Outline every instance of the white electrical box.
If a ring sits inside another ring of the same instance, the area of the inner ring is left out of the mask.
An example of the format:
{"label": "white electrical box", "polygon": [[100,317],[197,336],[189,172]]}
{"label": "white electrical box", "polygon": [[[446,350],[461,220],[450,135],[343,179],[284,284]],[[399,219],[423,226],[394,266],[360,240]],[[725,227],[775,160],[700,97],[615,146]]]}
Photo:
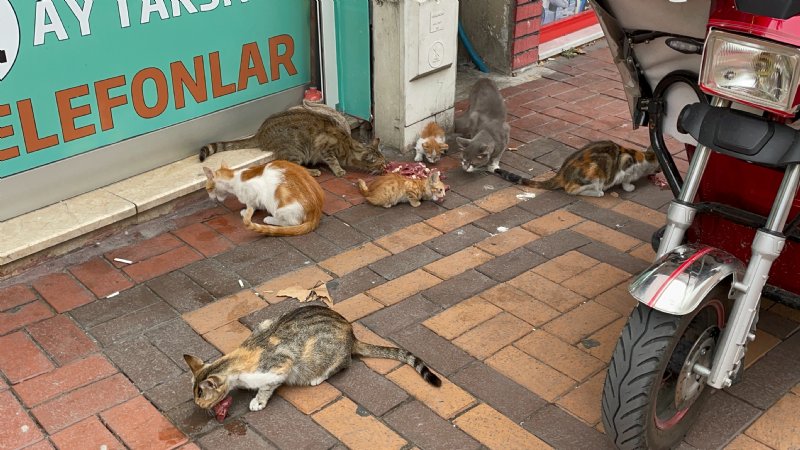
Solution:
{"label": "white electrical box", "polygon": [[412,79],[420,77],[432,72],[448,67],[454,63],[457,48],[456,43],[457,32],[458,2],[443,0],[427,0],[422,2],[414,1],[408,1],[412,8],[411,15],[418,17],[417,41],[409,40],[409,45],[416,46],[416,56],[417,68]]}

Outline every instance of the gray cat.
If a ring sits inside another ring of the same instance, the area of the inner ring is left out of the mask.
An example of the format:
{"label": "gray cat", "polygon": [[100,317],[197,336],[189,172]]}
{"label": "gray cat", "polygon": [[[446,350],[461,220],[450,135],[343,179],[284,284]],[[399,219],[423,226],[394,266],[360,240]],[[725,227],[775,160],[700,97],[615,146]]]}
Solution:
{"label": "gray cat", "polygon": [[469,98],[469,108],[464,114],[455,120],[455,132],[461,136],[455,138],[462,153],[462,167],[466,172],[485,171],[493,172],[499,168],[499,163],[503,153],[507,147],[509,139],[510,127],[506,122],[506,108],[505,103],[495,83],[487,78],[482,78],[473,85]]}

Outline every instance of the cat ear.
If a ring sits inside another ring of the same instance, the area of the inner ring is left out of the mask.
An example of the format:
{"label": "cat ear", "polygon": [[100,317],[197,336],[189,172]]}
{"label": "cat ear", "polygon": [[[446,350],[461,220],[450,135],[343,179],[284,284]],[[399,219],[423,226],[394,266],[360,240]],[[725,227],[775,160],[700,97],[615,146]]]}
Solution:
{"label": "cat ear", "polygon": [[223,159],[220,164],[220,169],[229,169],[229,168],[225,161]]}
{"label": "cat ear", "polygon": [[184,354],[184,359],[194,375],[200,370],[204,367],[204,363],[201,359],[197,357],[192,355]]}
{"label": "cat ear", "polygon": [[209,168],[204,166],[203,169],[204,173],[209,180],[213,180],[214,178],[214,172]]}
{"label": "cat ear", "polygon": [[438,183],[440,180],[440,172],[437,170],[435,170],[431,172],[429,178],[432,184],[433,183]]}
{"label": "cat ear", "polygon": [[374,138],[371,144],[372,147],[376,149],[379,149],[380,143],[380,138],[376,138],[378,137]]}
{"label": "cat ear", "polygon": [[219,388],[223,383],[223,381],[221,377],[217,375],[212,375],[201,382],[199,386],[203,389],[210,389],[215,390]]}
{"label": "cat ear", "polygon": [[467,146],[471,143],[471,139],[469,139],[461,137],[457,137],[456,140],[460,148],[463,148]]}

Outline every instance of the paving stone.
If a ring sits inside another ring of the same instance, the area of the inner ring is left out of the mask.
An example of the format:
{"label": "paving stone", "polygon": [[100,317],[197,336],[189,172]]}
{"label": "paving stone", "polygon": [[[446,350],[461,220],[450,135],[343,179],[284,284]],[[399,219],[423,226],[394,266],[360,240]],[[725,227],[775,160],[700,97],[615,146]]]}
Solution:
{"label": "paving stone", "polygon": [[384,305],[368,296],[364,294],[358,294],[343,301],[336,303],[332,309],[342,315],[348,322],[353,322],[374,312],[383,308]]}
{"label": "paving stone", "polygon": [[47,432],[51,434],[83,419],[132,398],[137,395],[137,389],[121,374],[117,374],[110,377],[73,391],[34,408],[30,411]]}
{"label": "paving stone", "polygon": [[617,230],[627,235],[648,243],[650,242],[653,235],[661,226],[657,227],[635,220],[631,220],[631,221],[622,226],[617,228]]}
{"label": "paving stone", "polygon": [[53,369],[53,365],[45,355],[30,339],[25,333],[20,331],[0,337],[0,370],[12,385],[49,371]]}
{"label": "paving stone", "polygon": [[[392,207],[390,210],[402,211],[402,215],[395,211],[389,214],[385,214],[350,224],[356,229],[362,233],[374,239],[384,236],[406,227],[423,221],[423,218],[409,211],[403,211],[406,209],[413,209],[410,205],[403,204]],[[379,208],[369,205],[373,208]]]}
{"label": "paving stone", "polygon": [[497,283],[484,275],[474,270],[469,270],[448,280],[442,282],[421,292],[422,295],[426,298],[442,307],[448,307],[473,296],[495,285]]}
{"label": "paving stone", "polygon": [[544,137],[523,145],[518,148],[516,152],[517,153],[529,159],[538,159],[538,158],[554,151],[559,152],[559,151],[574,152],[574,149],[552,139]]}
{"label": "paving stone", "polygon": [[89,384],[118,372],[105,357],[96,354],[69,364],[20,383],[14,386],[14,390],[27,407],[32,407],[70,391]]}
{"label": "paving stone", "polygon": [[602,395],[606,374],[606,370],[602,370],[581,384],[558,400],[557,404],[585,422],[591,425],[598,425],[601,420],[601,409]]}
{"label": "paving stone", "polygon": [[276,239],[264,238],[244,245],[238,246],[227,252],[218,255],[214,258],[224,266],[235,271],[241,268],[248,267],[254,263],[277,257],[294,249],[282,239]]}
{"label": "paving stone", "polygon": [[648,263],[638,258],[633,257],[601,242],[593,242],[589,244],[581,247],[577,250],[586,255],[609,264],[622,270],[628,273],[635,274],[640,272],[648,267]]}
{"label": "paving stone", "polygon": [[274,396],[268,403],[264,410],[248,414],[243,418],[252,428],[268,439],[279,448],[299,448],[311,450],[327,450],[337,443],[337,440],[321,427],[314,422],[310,417],[302,413],[280,397]]}
{"label": "paving stone", "polygon": [[242,216],[237,212],[217,216],[203,223],[210,227],[225,237],[236,245],[240,245],[266,238],[245,228],[242,222]]}
{"label": "paving stone", "polygon": [[155,237],[121,248],[112,251],[105,254],[105,257],[116,267],[124,267],[128,264],[114,260],[118,258],[126,260],[136,263],[167,252],[184,245],[181,241],[174,236],[168,233],[164,233]]}
{"label": "paving stone", "polygon": [[391,255],[389,252],[371,243],[368,243],[342,253],[334,257],[328,259],[319,264],[321,268],[329,271],[341,277],[345,275]]}
{"label": "paving stone", "polygon": [[249,328],[237,321],[233,321],[203,335],[203,338],[224,354],[230,353],[237,348],[252,334]]}
{"label": "paving stone", "polygon": [[[212,415],[205,410],[201,409],[195,404],[192,399],[165,412],[165,414],[182,432],[193,437],[201,436],[215,429],[221,428],[221,426]],[[234,399],[238,398],[242,401],[248,401],[238,392],[233,395]]]}
{"label": "paving stone", "polygon": [[0,413],[5,419],[2,425],[0,425],[0,440],[5,448],[13,449],[25,447],[42,439],[42,432],[10,392],[0,392]]}
{"label": "paving stone", "polygon": [[571,251],[552,259],[536,267],[533,271],[534,272],[556,283],[561,283],[598,264],[598,260],[587,256],[577,251]]}
{"label": "paving stone", "polygon": [[98,347],[82,330],[81,331],[67,315],[62,314],[33,325],[28,326],[28,332],[59,365],[63,365],[71,361],[94,352]]}
{"label": "paving stone", "polygon": [[744,434],[741,434],[738,436],[725,447],[725,450],[770,450],[771,448],[755,440]]}
{"label": "paving stone", "polygon": [[296,299],[292,298],[288,298],[285,300],[275,304],[268,305],[240,318],[240,322],[252,330],[259,324],[265,320],[276,320],[281,316],[298,308],[308,305],[322,305],[322,302],[301,303]]}
{"label": "paving stone", "polygon": [[179,316],[167,303],[161,301],[135,312],[113,319],[91,328],[89,331],[92,336],[95,337],[102,346],[110,346],[140,335],[145,331]]}
{"label": "paving stone", "polygon": [[213,296],[218,299],[250,287],[250,284],[242,279],[237,273],[225,267],[220,263],[213,259],[205,259],[185,266],[180,271],[186,274],[196,283]]}
{"label": "paving stone", "polygon": [[577,275],[563,282],[563,286],[587,298],[592,298],[621,283],[629,281],[631,277],[630,274],[617,268],[605,263],[600,263]]}
{"label": "paving stone", "polygon": [[522,228],[530,231],[540,236],[547,236],[561,230],[572,227],[585,219],[562,209],[544,215],[522,225]]}
{"label": "paving stone", "polygon": [[620,192],[620,198],[633,201],[634,202],[652,209],[657,210],[667,205],[674,198],[672,193],[669,189],[663,190],[651,185],[639,185],[635,191],[629,193],[625,192]]}
{"label": "paving stone", "polygon": [[26,285],[18,284],[6,288],[0,289],[0,311],[4,311],[18,306],[27,303],[31,302],[37,298],[36,295],[32,289]]}
{"label": "paving stone", "polygon": [[618,313],[603,306],[593,301],[589,301],[544,325],[543,329],[565,341],[570,344],[575,344],[583,338],[600,329],[620,317]]}
{"label": "paving stone", "polygon": [[444,280],[446,280],[493,259],[493,255],[490,254],[473,246],[471,246],[453,254],[440,259],[429,264],[424,267],[425,270]]}
{"label": "paving stone", "polygon": [[352,227],[336,217],[324,216],[319,227],[315,232],[326,238],[343,249],[347,249],[370,241],[372,239]]}
{"label": "paving stone", "polygon": [[524,248],[519,248],[511,252],[493,259],[477,267],[476,270],[493,279],[501,282],[509,280],[524,272],[529,270],[546,261],[545,258]]}
{"label": "paving stone", "polygon": [[652,209],[644,207],[636,203],[628,201],[624,201],[611,208],[616,212],[623,214],[629,217],[645,223],[657,228],[666,224],[666,217],[664,214]]}
{"label": "paving stone", "polygon": [[543,330],[536,330],[514,343],[514,345],[530,355],[578,381],[582,381],[605,366],[601,361],[564,342]]}
{"label": "paving stone", "polygon": [[333,301],[337,302],[351,297],[378,286],[384,284],[387,280],[367,267],[363,267],[347,274],[342,277],[331,280],[327,282],[327,287]]}
{"label": "paving stone", "polygon": [[508,313],[501,313],[458,337],[452,342],[473,356],[480,359],[484,359],[506,346],[529,333],[532,329],[531,325],[523,321]]}
{"label": "paving stone", "polygon": [[0,313],[0,335],[6,334],[10,332],[23,327],[27,325],[35,323],[51,317],[53,313],[50,307],[44,301],[36,301],[30,303],[24,304]]}
{"label": "paving stone", "polygon": [[300,236],[285,237],[280,238],[315,262],[319,262],[334,256],[342,251],[340,247],[318,233],[313,232]]}
{"label": "paving stone", "polygon": [[352,225],[371,219],[388,214],[389,214],[389,209],[379,208],[367,203],[363,203],[349,208],[336,214],[335,217],[345,223]]}
{"label": "paving stone", "polygon": [[525,245],[539,238],[540,237],[518,226],[507,231],[494,235],[474,245],[478,248],[496,256],[504,255]]}
{"label": "paving stone", "polygon": [[[448,191],[443,202],[437,203],[437,205],[447,210],[453,210],[470,203],[470,199],[467,198],[457,193],[452,191]],[[448,173],[448,177],[450,176]]]}
{"label": "paving stone", "polygon": [[387,415],[384,419],[389,425],[420,447],[433,450],[462,449],[466,450],[479,448],[480,444],[447,421],[441,418],[424,405],[417,401],[413,401],[404,404]]}
{"label": "paving stone", "polygon": [[535,215],[517,206],[514,206],[475,221],[474,225],[487,231],[492,234],[496,234],[501,233],[503,228],[510,229],[525,223],[535,218]]}
{"label": "paving stone", "polygon": [[122,268],[125,273],[136,282],[140,283],[180,268],[191,263],[202,259],[202,255],[196,251],[187,246],[182,246],[164,253]]}
{"label": "paving stone", "polygon": [[757,327],[781,339],[785,339],[800,328],[800,324],[790,319],[786,318],[768,310],[764,312],[763,310],[759,312]]}
{"label": "paving stone", "polygon": [[581,200],[569,205],[566,209],[570,212],[613,229],[619,229],[634,219],[630,217],[613,210],[599,207],[587,201]]}
{"label": "paving stone", "polygon": [[448,377],[452,381],[462,387],[479,399],[487,403],[517,423],[521,422],[535,411],[546,405],[545,401],[528,390],[480,361],[476,361]]}
{"label": "paving stone", "polygon": [[370,369],[362,361],[353,361],[350,367],[329,378],[328,382],[342,392],[359,405],[364,407],[375,416],[381,416],[408,398],[406,392],[399,388],[393,383]]}
{"label": "paving stone", "polygon": [[298,286],[308,290],[318,286],[322,283],[326,283],[332,279],[331,274],[315,265],[310,264],[298,269],[294,270],[288,273],[272,279],[255,287],[253,290],[263,299],[270,303],[279,303],[287,298],[277,296],[277,292],[289,287]]}
{"label": "paving stone", "polygon": [[441,379],[442,383],[440,387],[435,387],[425,382],[414,369],[407,365],[403,365],[386,376],[411,394],[416,399],[424,404],[444,419],[451,419],[474,403],[475,399],[468,393],[445,378]]}
{"label": "paving stone", "polygon": [[447,256],[452,254],[490,237],[490,233],[471,224],[469,224],[432,239],[424,244],[440,254]]}
{"label": "paving stone", "polygon": [[388,280],[392,280],[407,273],[417,269],[442,257],[439,254],[429,248],[422,245],[418,245],[407,250],[382,259],[368,266],[371,270]]}
{"label": "paving stone", "polygon": [[69,427],[55,434],[50,437],[54,444],[60,449],[101,448],[120,450],[125,448],[109,430],[101,423],[97,417],[92,416]]}
{"label": "paving stone", "polygon": [[277,255],[268,255],[269,259],[254,262],[248,265],[237,268],[236,271],[244,280],[252,285],[256,285],[260,284],[304,266],[311,261],[305,255],[294,249]]}
{"label": "paving stone", "polygon": [[445,213],[424,221],[431,226],[445,233],[455,230],[488,215],[488,212],[474,205],[468,204],[451,210]]}
{"label": "paving stone", "polygon": [[204,334],[209,332],[237,319],[267,306],[266,302],[251,291],[244,291],[230,296],[197,310],[184,314],[183,318],[198,334]]}
{"label": "paving stone", "polygon": [[414,324],[394,332],[390,336],[399,346],[411,352],[424,361],[429,367],[442,374],[448,376],[473,361],[474,359],[465,352],[454,345],[449,341],[439,336],[420,324]]}
{"label": "paving stone", "polygon": [[529,433],[496,410],[485,404],[478,405],[453,421],[457,426],[489,448],[511,448],[544,449],[549,448],[545,443]]}
{"label": "paving stone", "polygon": [[479,324],[495,316],[503,310],[489,302],[479,297],[473,297],[457,304],[449,308],[422,323],[428,328],[444,338],[450,340],[458,336]]}
{"label": "paving stone", "polygon": [[455,192],[469,199],[474,200],[484,197],[492,193],[512,185],[510,182],[506,181],[499,177],[495,176],[486,176],[476,179],[474,179],[462,184],[456,183],[456,185],[453,184],[453,177],[448,177],[447,182]]}
{"label": "paving stone", "polygon": [[101,414],[102,419],[115,434],[121,438],[129,448],[172,449],[186,442],[188,438],[163,416],[141,395]]}
{"label": "paving stone", "polygon": [[795,333],[792,337],[780,344],[747,370],[742,381],[727,389],[727,392],[764,411],[778,401],[784,394],[795,386],[800,380],[800,360],[795,353],[797,349],[796,345],[800,334]]}
{"label": "paving stone", "polygon": [[214,229],[203,223],[195,223],[179,229],[172,231],[173,234],[207,257],[214,256],[228,250],[234,246],[229,240],[224,237]]}
{"label": "paving stone", "polygon": [[422,269],[418,269],[367,291],[366,294],[387,306],[397,303],[441,282],[439,278]]}
{"label": "paving stone", "polygon": [[350,448],[363,448],[400,449],[406,445],[406,441],[371,415],[359,414],[358,406],[347,398],[343,398],[340,400],[314,415],[313,419]]}
{"label": "paving stone", "polygon": [[442,235],[440,231],[423,222],[412,225],[397,231],[374,241],[375,244],[393,254],[397,254],[403,252],[427,241]]}
{"label": "paving stone", "polygon": [[187,275],[180,271],[175,271],[170,273],[157,277],[147,282],[146,285],[155,293],[179,312],[183,313],[195,310],[214,301],[214,297],[196,283]]}
{"label": "paving stone", "polygon": [[75,308],[93,301],[93,296],[81,285],[73,278],[69,275],[64,273],[54,273],[37,279],[33,283],[34,289],[59,313],[71,310]]}
{"label": "paving stone", "polygon": [[135,384],[142,392],[159,384],[168,379],[178,375],[183,371],[179,366],[145,339],[142,338],[116,345],[106,350],[108,356]]}
{"label": "paving stone", "polygon": [[486,364],[523,386],[546,401],[551,402],[570,390],[575,384],[573,380],[523,352],[512,346],[508,346],[493,355],[486,360]]}
{"label": "paving stone", "polygon": [[382,336],[388,336],[395,332],[415,323],[421,322],[439,312],[440,308],[436,304],[432,303],[420,295],[416,295],[391,306],[382,309],[360,320],[361,323]]}
{"label": "paving stone", "polygon": [[595,241],[599,241],[617,249],[621,251],[626,252],[638,246],[642,242],[637,239],[633,238],[608,227],[589,221],[585,221],[573,227],[572,230],[580,233]]}
{"label": "paving stone", "polygon": [[238,450],[263,449],[270,450],[276,448],[256,433],[250,430],[248,426],[238,419],[228,423],[225,427],[218,428],[198,439],[198,443],[204,448],[224,448],[227,450]]}
{"label": "paving stone", "polygon": [[730,441],[761,414],[760,410],[723,391],[715,391],[704,405],[684,440],[691,445],[698,448],[720,448]]}
{"label": "paving stone", "polygon": [[190,372],[186,371],[174,377],[164,380],[158,385],[144,392],[145,396],[157,407],[163,411],[167,411],[193,399],[192,388],[192,376]]}
{"label": "paving stone", "polygon": [[543,216],[551,212],[562,208],[576,201],[576,198],[562,192],[554,191],[550,192],[537,193],[536,197],[525,202],[518,204],[518,207],[532,213],[537,216]]}
{"label": "paving stone", "polygon": [[82,264],[70,268],[69,271],[99,298],[107,296],[115,292],[122,291],[133,286],[133,284],[122,272],[115,268],[102,258],[96,257]]}
{"label": "paving stone", "polygon": [[614,448],[608,438],[593,428],[581,422],[555,405],[549,405],[532,414],[522,425],[527,430],[540,438],[555,448],[561,448],[565,449],[574,448],[608,449]]}
{"label": "paving stone", "polygon": [[535,327],[540,326],[556,317],[560,314],[559,311],[512,286],[508,284],[503,283],[481,293],[480,297],[488,301],[509,313],[527,322]]}
{"label": "paving stone", "polygon": [[314,387],[304,386],[293,386],[283,385],[277,390],[277,394],[305,414],[309,415],[320,410],[335,400],[342,396],[340,391],[327,382],[324,382]]}
{"label": "paving stone", "polygon": [[118,296],[108,299],[100,299],[89,304],[78,308],[69,313],[79,324],[85,328],[89,328],[108,321],[142,309],[149,306],[160,302],[157,296],[151,291],[144,286],[140,285],[123,292]]}
{"label": "paving stone", "polygon": [[570,230],[562,230],[555,233],[535,241],[524,247],[543,256],[548,259],[554,258],[571,250],[576,249],[591,242],[586,236],[580,234]]}
{"label": "paving stone", "polygon": [[800,405],[800,397],[793,394],[787,394],[754,423],[747,431],[747,435],[756,439],[774,448],[781,449],[796,448],[800,447],[800,435],[798,432],[798,420],[795,413]]}

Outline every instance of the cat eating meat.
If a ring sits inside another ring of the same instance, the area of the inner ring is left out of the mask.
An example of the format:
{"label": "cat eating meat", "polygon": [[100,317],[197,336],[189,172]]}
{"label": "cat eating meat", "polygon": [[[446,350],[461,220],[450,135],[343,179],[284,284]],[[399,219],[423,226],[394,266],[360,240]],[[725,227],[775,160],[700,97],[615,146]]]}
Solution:
{"label": "cat eating meat", "polygon": [[230,391],[238,388],[249,389],[258,391],[249,406],[251,411],[258,411],[264,408],[275,389],[284,384],[302,386],[316,386],[349,365],[353,356],[394,359],[411,365],[427,383],[437,387],[441,385],[441,380],[418,358],[404,349],[373,345],[359,341],[354,336],[351,324],[338,313],[326,307],[317,305],[298,308],[273,321],[267,320],[258,325],[249,337],[237,348],[209,364],[192,355],[183,355],[192,373],[194,402],[201,408],[213,411],[219,421],[224,420],[231,402]]}
{"label": "cat eating meat", "polygon": [[494,172],[508,181],[536,188],[552,190],[562,188],[569,194],[597,197],[603,197],[606,190],[616,185],[621,185],[626,192],[631,192],[636,188],[632,183],[643,177],[660,171],[655,153],[650,149],[642,151],[623,147],[611,141],[599,141],[589,143],[568,157],[555,176],[543,181],[537,181],[521,177],[503,169],[498,169]]}
{"label": "cat eating meat", "polygon": [[[324,192],[318,182],[314,180],[305,168],[291,162],[278,160],[254,167],[236,170],[229,169],[223,163],[219,170],[214,171],[207,167],[203,167],[206,178],[206,190],[212,200],[223,201],[230,193],[247,206],[242,212],[245,226],[252,231],[271,236],[294,236],[308,233],[316,229],[321,220]],[[256,224],[251,221],[253,213],[256,209],[263,209],[271,214],[264,219],[266,225]]]}
{"label": "cat eating meat", "polygon": [[391,173],[380,176],[368,183],[360,179],[358,181],[359,190],[369,203],[387,208],[402,202],[409,202],[413,208],[420,206],[422,200],[428,200],[439,201],[444,199],[447,187],[441,180],[439,170],[433,170],[427,178],[414,179],[395,173]]}

